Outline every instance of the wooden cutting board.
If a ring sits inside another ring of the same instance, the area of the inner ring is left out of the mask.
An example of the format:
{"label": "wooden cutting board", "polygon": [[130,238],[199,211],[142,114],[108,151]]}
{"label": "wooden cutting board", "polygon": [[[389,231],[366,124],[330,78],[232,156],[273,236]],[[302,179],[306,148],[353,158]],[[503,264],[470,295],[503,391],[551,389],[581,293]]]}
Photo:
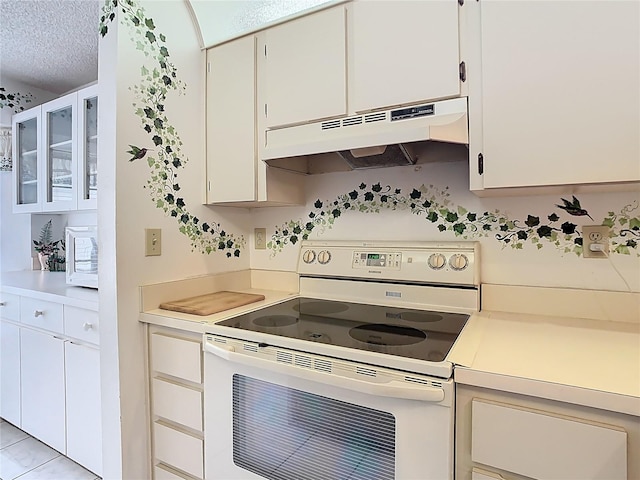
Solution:
{"label": "wooden cutting board", "polygon": [[160,304],[160,309],[204,316],[260,301],[265,299],[264,295],[242,293],[227,291],[220,291],[218,292],[167,302]]}

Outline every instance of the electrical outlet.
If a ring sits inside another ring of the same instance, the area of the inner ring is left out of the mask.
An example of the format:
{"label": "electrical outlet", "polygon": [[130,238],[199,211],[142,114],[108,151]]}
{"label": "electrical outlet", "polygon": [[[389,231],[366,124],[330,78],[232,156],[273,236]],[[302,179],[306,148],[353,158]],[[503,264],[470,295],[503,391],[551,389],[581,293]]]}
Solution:
{"label": "electrical outlet", "polygon": [[147,228],[145,231],[145,256],[157,256],[161,255],[161,229],[156,229]]}
{"label": "electrical outlet", "polygon": [[583,234],[583,254],[584,258],[607,258],[609,255],[609,227],[601,225],[592,225],[588,226],[583,226],[582,232]]}
{"label": "electrical outlet", "polygon": [[255,249],[260,250],[265,250],[266,248],[266,228],[255,228],[254,231],[254,241]]}

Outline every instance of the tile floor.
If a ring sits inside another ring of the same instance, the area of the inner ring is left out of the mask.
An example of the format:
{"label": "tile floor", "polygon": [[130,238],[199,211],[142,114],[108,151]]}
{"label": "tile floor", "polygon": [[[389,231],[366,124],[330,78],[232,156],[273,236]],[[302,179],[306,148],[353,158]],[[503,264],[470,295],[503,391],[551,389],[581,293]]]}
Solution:
{"label": "tile floor", "polygon": [[0,418],[0,480],[101,480],[95,474],[85,469],[68,458],[9,423]]}

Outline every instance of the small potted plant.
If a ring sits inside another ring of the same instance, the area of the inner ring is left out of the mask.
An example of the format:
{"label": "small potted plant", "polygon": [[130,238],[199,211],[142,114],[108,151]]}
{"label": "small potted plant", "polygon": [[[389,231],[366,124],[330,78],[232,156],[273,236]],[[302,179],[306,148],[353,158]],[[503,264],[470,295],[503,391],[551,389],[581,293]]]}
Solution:
{"label": "small potted plant", "polygon": [[59,248],[58,246],[60,239],[52,243],[52,232],[51,234],[52,225],[50,219],[46,224],[44,224],[41,230],[39,240],[33,240],[35,250],[38,254],[38,258],[41,266],[41,270],[49,270],[49,257],[56,254]]}

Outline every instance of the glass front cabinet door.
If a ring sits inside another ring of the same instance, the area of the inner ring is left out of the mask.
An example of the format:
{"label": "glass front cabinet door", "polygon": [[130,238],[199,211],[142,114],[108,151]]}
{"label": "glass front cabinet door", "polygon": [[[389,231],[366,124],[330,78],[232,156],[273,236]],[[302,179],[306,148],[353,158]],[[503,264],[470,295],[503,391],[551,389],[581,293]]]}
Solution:
{"label": "glass front cabinet door", "polygon": [[41,123],[41,107],[39,106],[14,115],[13,120],[12,148],[13,152],[13,202],[14,212],[35,212],[40,211],[40,189],[39,185],[41,160],[40,155]]}
{"label": "glass front cabinet door", "polygon": [[77,151],[77,126],[76,109],[77,93],[72,93],[42,105],[43,142],[44,146],[44,176],[42,202],[42,211],[62,211],[75,210],[77,205],[77,183],[76,179]]}
{"label": "glass front cabinet door", "polygon": [[77,209],[97,209],[97,187],[98,175],[97,152],[98,132],[97,128],[98,114],[97,84],[79,91],[77,100],[78,112],[78,159],[77,164],[78,192]]}

